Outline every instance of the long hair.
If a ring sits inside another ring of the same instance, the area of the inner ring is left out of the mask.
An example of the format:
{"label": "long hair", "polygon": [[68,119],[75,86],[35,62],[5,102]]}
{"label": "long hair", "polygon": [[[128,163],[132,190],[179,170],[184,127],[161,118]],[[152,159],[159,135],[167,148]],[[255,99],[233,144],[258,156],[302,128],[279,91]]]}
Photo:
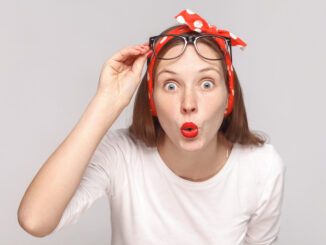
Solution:
{"label": "long hair", "polygon": [[[146,72],[142,79],[136,94],[133,112],[132,124],[129,127],[129,131],[133,137],[142,141],[149,147],[157,146],[159,139],[165,135],[165,133],[160,124],[157,117],[152,116],[149,103],[147,79],[147,69]],[[249,130],[245,107],[241,88],[237,74],[233,65],[234,79],[234,98],[232,111],[229,115],[225,117],[217,134],[220,133],[228,140],[234,143],[236,142],[243,145],[253,145],[260,146],[264,144],[266,140],[262,135],[253,132]],[[229,83],[227,73],[227,66],[225,60],[221,59],[222,63],[226,87],[229,88]],[[166,53],[172,46],[179,44],[171,39],[168,44],[164,46],[160,52]],[[206,43],[215,49],[219,54],[221,51],[219,45],[214,41]],[[163,31],[161,34],[164,34],[182,25],[175,25]],[[187,32],[182,35],[200,35],[200,33],[194,32]],[[158,62],[155,62],[153,69],[153,78],[154,78]],[[153,88],[155,83],[153,79]]]}

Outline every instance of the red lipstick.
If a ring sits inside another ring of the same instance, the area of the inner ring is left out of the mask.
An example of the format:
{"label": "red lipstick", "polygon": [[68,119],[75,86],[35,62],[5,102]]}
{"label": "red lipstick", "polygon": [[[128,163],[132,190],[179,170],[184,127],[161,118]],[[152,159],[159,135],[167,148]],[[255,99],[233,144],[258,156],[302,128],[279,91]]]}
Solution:
{"label": "red lipstick", "polygon": [[197,125],[191,122],[187,122],[185,123],[181,126],[181,130],[180,128],[182,134],[186,137],[191,138],[197,136],[198,132],[198,128]]}

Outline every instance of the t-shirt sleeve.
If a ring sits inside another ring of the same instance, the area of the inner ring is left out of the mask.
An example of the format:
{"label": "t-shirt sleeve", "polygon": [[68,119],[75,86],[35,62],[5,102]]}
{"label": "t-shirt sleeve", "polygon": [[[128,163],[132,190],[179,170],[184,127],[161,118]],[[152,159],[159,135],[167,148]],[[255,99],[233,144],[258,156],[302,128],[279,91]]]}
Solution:
{"label": "t-shirt sleeve", "polygon": [[77,189],[72,198],[66,207],[56,228],[50,233],[54,233],[60,230],[65,226],[72,224],[76,224],[81,214],[90,208],[94,201],[105,195],[113,195],[113,179],[118,177],[114,175],[119,172],[119,168],[123,165],[124,157],[122,136],[122,133],[126,131],[116,130],[109,129],[105,135],[100,142],[90,160]]}
{"label": "t-shirt sleeve", "polygon": [[266,178],[265,184],[263,186],[263,190],[258,202],[258,204],[249,221],[247,233],[245,239],[245,245],[274,245],[278,244],[278,235],[280,228],[280,220],[282,204],[283,200],[284,188],[284,181],[286,170],[286,168],[281,157],[272,145],[269,145],[269,152],[271,155],[267,154],[267,158],[270,159],[270,165],[269,172]]}

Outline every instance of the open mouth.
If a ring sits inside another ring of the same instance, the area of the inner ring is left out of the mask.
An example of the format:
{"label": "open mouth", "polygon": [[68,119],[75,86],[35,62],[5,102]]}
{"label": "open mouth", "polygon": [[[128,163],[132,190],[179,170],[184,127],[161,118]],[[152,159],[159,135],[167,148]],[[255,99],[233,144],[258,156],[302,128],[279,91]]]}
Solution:
{"label": "open mouth", "polygon": [[184,136],[190,138],[195,137],[198,133],[198,129],[197,125],[191,122],[187,122],[183,124],[181,128],[181,132],[183,135]]}
{"label": "open mouth", "polygon": [[183,128],[183,130],[191,131],[195,129],[196,128]]}
{"label": "open mouth", "polygon": [[196,129],[198,129],[198,126],[195,124],[191,122],[187,122],[185,123],[181,126],[182,131],[183,130],[187,130],[190,131]]}

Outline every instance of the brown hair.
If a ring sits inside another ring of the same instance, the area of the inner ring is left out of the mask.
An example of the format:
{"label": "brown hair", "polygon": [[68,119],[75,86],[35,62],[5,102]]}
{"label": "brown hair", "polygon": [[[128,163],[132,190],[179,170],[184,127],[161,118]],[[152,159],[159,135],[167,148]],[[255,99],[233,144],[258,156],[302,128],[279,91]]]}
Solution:
{"label": "brown hair", "polygon": [[[129,131],[136,139],[140,139],[142,141],[148,146],[152,147],[157,145],[160,138],[164,136],[165,133],[160,124],[157,117],[153,116],[152,115],[149,102],[147,80],[147,70],[143,77],[136,94],[133,112],[132,124],[129,127]],[[236,142],[243,145],[253,145],[260,146],[264,144],[266,140],[261,134],[254,133],[249,130],[245,107],[241,88],[237,74],[233,65],[234,79],[234,98],[232,112],[224,118],[219,131],[225,138],[233,143]],[[229,83],[227,73],[227,68],[225,60],[223,58],[222,63],[226,85],[229,89]],[[212,46],[220,55],[221,49],[215,41],[213,42],[209,42],[208,45]],[[165,45],[160,52],[165,52],[175,44],[172,40],[166,45]],[[182,25],[175,25],[163,31],[161,34],[166,33]],[[200,33],[195,32],[182,33],[184,35],[200,35]],[[158,62],[155,62],[153,70],[153,79],[154,77]],[[153,80],[153,88],[154,86],[154,78]]]}

